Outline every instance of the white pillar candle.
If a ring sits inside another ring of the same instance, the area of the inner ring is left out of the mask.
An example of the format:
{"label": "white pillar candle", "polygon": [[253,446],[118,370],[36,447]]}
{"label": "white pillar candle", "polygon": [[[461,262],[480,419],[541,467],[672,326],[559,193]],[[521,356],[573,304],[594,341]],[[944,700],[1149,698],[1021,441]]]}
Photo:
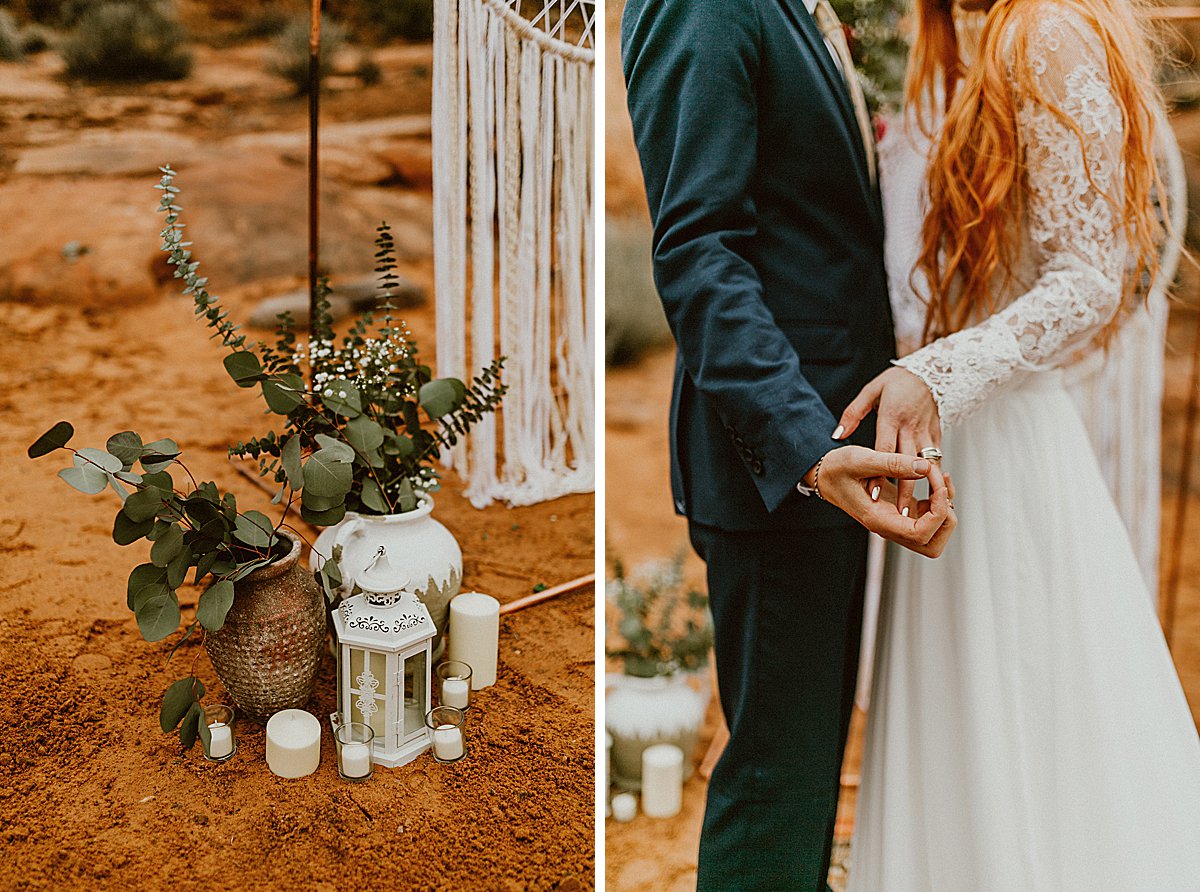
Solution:
{"label": "white pillar candle", "polygon": [[233,751],[233,739],[232,730],[225,722],[214,722],[208,726],[210,735],[210,742],[208,750],[208,754],[211,759],[221,759],[230,755]]}
{"label": "white pillar candle", "polygon": [[313,773],[319,765],[321,723],[310,713],[297,709],[288,709],[276,713],[268,720],[266,728],[266,758],[270,770],[278,776],[286,778],[298,778]]}
{"label": "white pillar candle", "polygon": [[645,748],[642,758],[642,810],[648,817],[669,818],[678,814],[682,806],[683,752],[679,747],[669,744],[660,744]]}
{"label": "white pillar candle", "polygon": [[468,708],[469,702],[468,682],[462,678],[448,678],[443,681],[442,690],[441,705],[464,709]]}
{"label": "white pillar candle", "polygon": [[633,820],[637,813],[637,801],[635,795],[627,793],[621,793],[614,797],[612,801],[612,813],[615,820],[623,823],[628,822]]}
{"label": "white pillar candle", "polygon": [[433,732],[433,745],[435,757],[443,761],[453,761],[462,757],[464,752],[463,739],[461,729],[451,724],[442,724]]}
{"label": "white pillar candle", "polygon": [[344,776],[352,778],[366,777],[370,772],[370,758],[369,747],[366,743],[352,742],[343,744],[340,749],[341,771]]}
{"label": "white pillar candle", "polygon": [[496,683],[499,624],[499,602],[490,595],[474,592],[457,595],[450,604],[448,659],[467,663],[472,669],[472,690],[478,690]]}

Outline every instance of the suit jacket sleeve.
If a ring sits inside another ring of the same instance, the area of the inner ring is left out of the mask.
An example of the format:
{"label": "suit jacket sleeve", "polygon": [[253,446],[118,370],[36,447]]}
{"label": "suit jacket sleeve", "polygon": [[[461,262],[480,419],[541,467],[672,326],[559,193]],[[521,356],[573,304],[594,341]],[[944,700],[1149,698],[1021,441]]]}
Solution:
{"label": "suit jacket sleeve", "polygon": [[[622,45],[629,106],[654,225],[654,278],[687,375],[715,409],[735,442],[769,512],[791,497],[804,474],[834,445],[829,438],[837,421],[802,373],[796,353],[764,301],[760,278],[746,254],[757,235],[758,221],[753,192],[759,150],[757,79],[761,28],[754,3],[743,0],[629,0],[623,18]],[[797,276],[807,274],[798,263]]]}

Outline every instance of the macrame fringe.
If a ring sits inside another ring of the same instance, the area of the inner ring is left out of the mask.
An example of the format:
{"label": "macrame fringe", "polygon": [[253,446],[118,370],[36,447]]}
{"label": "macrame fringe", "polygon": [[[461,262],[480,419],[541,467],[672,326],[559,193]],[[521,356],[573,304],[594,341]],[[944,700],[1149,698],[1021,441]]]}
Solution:
{"label": "macrame fringe", "polygon": [[558,10],[559,24],[574,7],[591,9],[584,37],[590,36],[595,5],[550,0],[533,22],[520,16],[510,0],[438,0],[435,5],[433,103],[434,181],[434,237],[438,372],[465,379],[500,354],[507,358],[503,377],[509,388],[501,412],[478,423],[467,440],[442,458],[466,478],[469,501],[480,508],[497,499],[523,506],[594,488],[594,264],[593,51],[558,38],[559,25],[546,32],[548,10]]}

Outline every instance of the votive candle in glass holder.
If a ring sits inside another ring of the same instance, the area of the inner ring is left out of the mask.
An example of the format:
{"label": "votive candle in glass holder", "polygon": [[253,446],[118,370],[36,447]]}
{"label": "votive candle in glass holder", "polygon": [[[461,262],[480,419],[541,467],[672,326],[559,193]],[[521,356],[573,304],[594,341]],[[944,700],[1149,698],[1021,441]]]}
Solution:
{"label": "votive candle in glass holder", "polygon": [[425,722],[431,733],[433,757],[440,763],[450,763],[458,761],[465,755],[464,724],[464,715],[461,709],[449,706],[440,706],[427,713]]}
{"label": "votive candle in glass holder", "polygon": [[229,760],[236,753],[237,745],[234,729],[234,712],[232,708],[221,703],[203,707],[202,721],[207,729],[207,743],[201,735],[204,758],[211,762],[222,763]]}
{"label": "votive candle in glass holder", "polygon": [[342,779],[353,782],[366,781],[373,773],[372,745],[374,736],[374,730],[367,724],[355,722],[340,724],[335,733],[338,773]]}
{"label": "votive candle in glass holder", "polygon": [[472,674],[471,668],[465,661],[445,660],[436,667],[438,682],[439,703],[443,706],[453,707],[465,711],[470,708],[471,678]]}

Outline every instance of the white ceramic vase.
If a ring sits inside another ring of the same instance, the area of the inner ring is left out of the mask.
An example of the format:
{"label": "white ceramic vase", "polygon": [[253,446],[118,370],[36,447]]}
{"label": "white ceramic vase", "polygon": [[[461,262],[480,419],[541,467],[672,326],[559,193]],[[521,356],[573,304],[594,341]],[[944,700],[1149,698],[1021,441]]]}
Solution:
{"label": "white ceramic vase", "polygon": [[642,751],[655,744],[668,743],[679,747],[685,755],[685,780],[692,772],[692,759],[705,716],[706,700],[681,675],[646,678],[611,673],[606,678],[605,722],[606,730],[613,738],[611,753],[611,779],[614,784],[625,789],[641,789]]}
{"label": "white ceramic vase", "polygon": [[342,548],[340,567],[348,592],[352,591],[352,582],[370,564],[380,546],[385,547],[389,562],[399,572],[408,573],[411,590],[425,604],[439,633],[434,641],[434,658],[441,656],[447,626],[450,600],[460,592],[462,576],[462,552],[456,540],[446,527],[432,517],[434,505],[432,498],[423,496],[415,510],[400,514],[376,516],[348,512],[342,522],[323,531],[315,542],[310,564],[315,572],[338,545]]}

